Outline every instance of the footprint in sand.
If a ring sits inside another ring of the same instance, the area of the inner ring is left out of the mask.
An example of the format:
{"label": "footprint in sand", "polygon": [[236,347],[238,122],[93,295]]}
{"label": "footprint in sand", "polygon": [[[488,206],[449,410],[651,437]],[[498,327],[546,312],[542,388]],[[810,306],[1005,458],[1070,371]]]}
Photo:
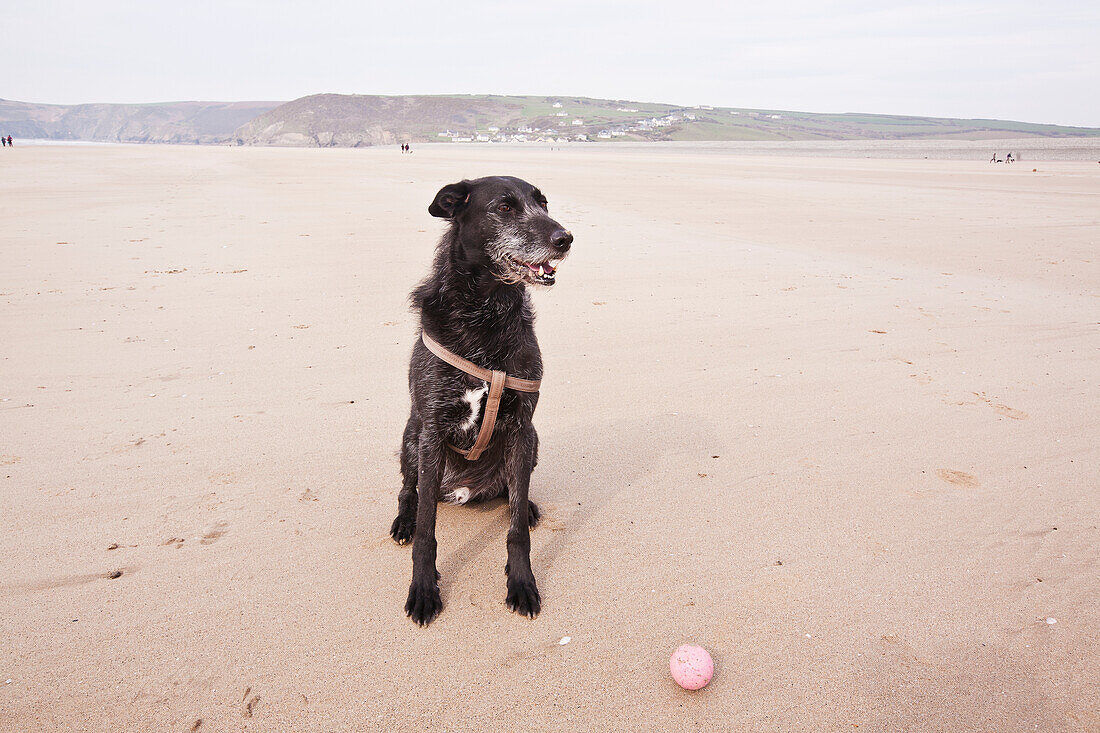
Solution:
{"label": "footprint in sand", "polygon": [[228,532],[228,523],[224,521],[218,521],[205,527],[200,539],[200,544],[207,545],[214,543],[222,537]]}
{"label": "footprint in sand", "polygon": [[978,481],[973,475],[959,471],[941,468],[936,470],[937,476],[945,482],[958,486],[970,488],[977,487],[980,485]]}
{"label": "footprint in sand", "polygon": [[1002,415],[1015,420],[1023,420],[1028,418],[1029,416],[1026,412],[1001,404],[994,404],[993,409]]}
{"label": "footprint in sand", "polygon": [[254,709],[261,699],[259,695],[253,693],[253,690],[250,686],[246,688],[242,697],[241,708],[242,717],[249,718],[253,717]]}
{"label": "footprint in sand", "polygon": [[7,455],[0,455],[0,465],[13,465],[17,463],[21,460],[21,456]]}
{"label": "footprint in sand", "polygon": [[113,454],[121,454],[143,445],[147,441],[143,436],[134,440],[113,446],[109,451]]}
{"label": "footprint in sand", "polygon": [[987,396],[984,392],[972,392],[980,401],[990,405],[994,410],[1000,414],[1015,420],[1021,420],[1028,419],[1029,415],[1025,412],[999,403],[993,403],[991,398]]}

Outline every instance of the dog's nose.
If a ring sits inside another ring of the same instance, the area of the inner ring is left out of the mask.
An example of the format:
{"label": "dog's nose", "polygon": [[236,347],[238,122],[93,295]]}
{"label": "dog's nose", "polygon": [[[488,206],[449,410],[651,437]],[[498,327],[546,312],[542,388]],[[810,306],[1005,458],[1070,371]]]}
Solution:
{"label": "dog's nose", "polygon": [[551,245],[563,253],[568,251],[573,241],[573,235],[568,231],[563,229],[559,229],[551,235],[550,241]]}

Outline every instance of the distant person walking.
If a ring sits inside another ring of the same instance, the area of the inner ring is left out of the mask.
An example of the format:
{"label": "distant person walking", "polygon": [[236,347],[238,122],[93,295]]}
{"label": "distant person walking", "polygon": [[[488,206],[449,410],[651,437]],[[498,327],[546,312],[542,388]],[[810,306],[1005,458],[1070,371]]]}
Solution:
{"label": "distant person walking", "polygon": [[13,140],[11,135],[7,135],[7,143],[8,147],[13,147]]}
{"label": "distant person walking", "polygon": [[2,143],[2,146],[5,147],[7,146],[7,142],[5,137],[0,136],[0,143]]}

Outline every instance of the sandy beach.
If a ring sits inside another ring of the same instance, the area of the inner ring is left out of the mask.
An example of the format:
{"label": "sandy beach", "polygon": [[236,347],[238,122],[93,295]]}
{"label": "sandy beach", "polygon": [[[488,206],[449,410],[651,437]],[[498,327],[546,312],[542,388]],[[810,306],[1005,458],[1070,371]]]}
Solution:
{"label": "sandy beach", "polygon": [[[683,144],[656,154],[641,146],[509,147],[420,146],[413,150],[19,145],[0,154],[0,621],[0,730],[149,731],[1097,730],[1100,726],[1100,169],[1095,160],[991,165],[982,161],[798,157]],[[533,294],[546,372],[535,422],[542,444],[531,492],[545,515],[531,542],[544,611],[532,622],[505,609],[506,504],[441,508],[437,530],[444,613],[425,630],[404,617],[411,553],[388,538],[400,483],[396,455],[408,408],[406,366],[417,328],[405,296],[426,271],[443,225],[426,208],[442,184],[488,174],[515,174],[538,185],[577,240],[552,289]],[[668,656],[685,641],[708,647],[718,670],[707,689],[687,693],[670,680]]]}

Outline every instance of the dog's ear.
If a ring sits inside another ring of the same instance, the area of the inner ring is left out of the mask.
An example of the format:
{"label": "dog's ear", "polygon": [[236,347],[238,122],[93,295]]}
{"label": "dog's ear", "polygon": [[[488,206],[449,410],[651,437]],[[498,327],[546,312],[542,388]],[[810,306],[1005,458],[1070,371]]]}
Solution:
{"label": "dog's ear", "polygon": [[437,217],[451,219],[458,213],[468,200],[471,188],[470,183],[464,180],[458,183],[450,184],[442,188],[436,195],[428,210],[431,215]]}

